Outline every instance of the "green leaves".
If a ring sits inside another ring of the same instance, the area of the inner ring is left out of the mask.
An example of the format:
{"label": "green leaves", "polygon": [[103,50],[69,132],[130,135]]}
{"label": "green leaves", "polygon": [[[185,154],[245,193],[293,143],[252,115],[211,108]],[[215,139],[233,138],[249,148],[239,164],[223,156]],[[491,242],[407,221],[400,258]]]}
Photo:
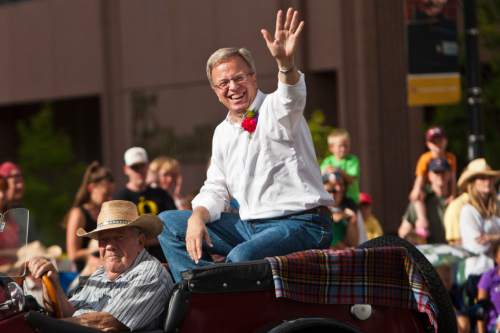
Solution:
{"label": "green leaves", "polygon": [[330,132],[335,128],[331,126],[325,125],[325,116],[321,110],[315,110],[308,121],[308,125],[311,132],[312,137],[318,161],[320,162],[331,153],[328,150],[327,137]]}
{"label": "green leaves", "polygon": [[84,170],[84,165],[76,163],[69,135],[55,128],[53,120],[53,114],[50,104],[46,104],[42,110],[27,121],[17,124],[20,137],[19,156],[19,163],[22,168],[25,180],[25,187],[24,206],[29,209],[33,218],[31,222],[35,224],[35,229],[41,232],[37,237],[47,244],[64,241],[64,235],[61,228],[61,222],[66,212],[70,208]]}

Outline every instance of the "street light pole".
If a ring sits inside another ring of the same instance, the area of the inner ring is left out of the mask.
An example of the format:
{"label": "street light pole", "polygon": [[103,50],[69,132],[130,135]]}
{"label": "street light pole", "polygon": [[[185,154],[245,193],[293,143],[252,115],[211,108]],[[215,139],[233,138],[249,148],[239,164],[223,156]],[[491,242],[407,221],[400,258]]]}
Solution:
{"label": "street light pole", "polygon": [[468,159],[471,160],[479,157],[483,155],[484,138],[481,108],[481,95],[482,91],[480,85],[480,65],[478,39],[479,31],[477,25],[476,4],[476,0],[462,0],[463,8],[465,35],[466,73],[465,73],[467,85],[466,101],[469,118],[468,153]]}

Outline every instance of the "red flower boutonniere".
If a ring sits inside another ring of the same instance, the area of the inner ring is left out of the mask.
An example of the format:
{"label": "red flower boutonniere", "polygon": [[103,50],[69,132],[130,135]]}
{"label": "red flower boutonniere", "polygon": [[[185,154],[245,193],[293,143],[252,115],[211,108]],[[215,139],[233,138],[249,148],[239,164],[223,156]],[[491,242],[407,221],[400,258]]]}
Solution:
{"label": "red flower boutonniere", "polygon": [[256,128],[258,120],[258,115],[259,115],[258,111],[248,110],[246,113],[241,125],[244,130],[250,133],[250,134],[254,132]]}

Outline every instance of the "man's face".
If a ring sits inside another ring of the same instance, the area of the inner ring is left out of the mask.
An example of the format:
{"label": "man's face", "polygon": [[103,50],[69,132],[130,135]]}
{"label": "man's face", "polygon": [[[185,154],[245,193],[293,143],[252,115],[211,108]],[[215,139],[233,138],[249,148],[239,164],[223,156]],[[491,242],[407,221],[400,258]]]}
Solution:
{"label": "man's face", "polygon": [[9,203],[16,203],[21,201],[23,197],[24,193],[24,179],[20,170],[18,169],[13,169],[7,178],[8,185],[8,189],[6,194],[6,198]]}
{"label": "man's face", "polygon": [[257,85],[256,76],[244,60],[238,56],[233,56],[215,66],[212,70],[212,87],[220,102],[230,111],[234,113],[244,113],[250,106],[254,100],[257,93]]}
{"label": "man's face", "polygon": [[103,231],[98,234],[99,253],[108,277],[116,277],[130,267],[138,255],[144,247],[145,240],[145,236],[133,228],[120,228],[118,229]]}
{"label": "man's face", "polygon": [[125,174],[128,176],[130,182],[135,184],[139,186],[141,186],[145,183],[147,175],[148,168],[148,164],[144,163],[140,163],[129,166],[125,166],[124,169]]}
{"label": "man's face", "polygon": [[451,174],[447,171],[439,172],[429,171],[428,174],[429,182],[430,182],[432,186],[439,187],[443,187],[446,185],[449,178],[449,174]]}

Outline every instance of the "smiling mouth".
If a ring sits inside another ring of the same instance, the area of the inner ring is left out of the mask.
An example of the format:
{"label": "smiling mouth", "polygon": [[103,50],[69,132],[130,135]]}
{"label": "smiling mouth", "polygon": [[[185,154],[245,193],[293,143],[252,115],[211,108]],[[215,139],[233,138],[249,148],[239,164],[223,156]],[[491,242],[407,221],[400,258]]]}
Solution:
{"label": "smiling mouth", "polygon": [[229,98],[230,99],[234,101],[238,101],[242,99],[246,94],[244,93],[240,93],[242,94],[234,94],[230,96],[228,96]]}

